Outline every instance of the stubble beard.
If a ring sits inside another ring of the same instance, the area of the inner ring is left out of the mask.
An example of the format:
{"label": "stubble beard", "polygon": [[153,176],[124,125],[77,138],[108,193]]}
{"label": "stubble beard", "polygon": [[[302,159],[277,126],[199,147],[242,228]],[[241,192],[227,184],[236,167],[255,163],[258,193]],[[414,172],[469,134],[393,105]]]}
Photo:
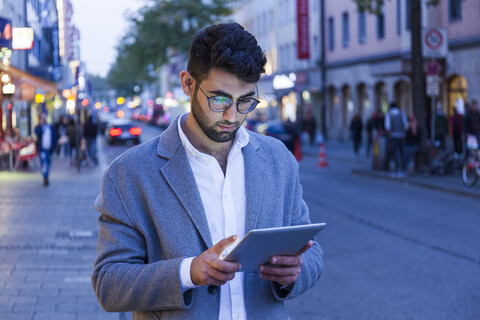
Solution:
{"label": "stubble beard", "polygon": [[[221,143],[230,141],[234,139],[238,130],[240,126],[240,122],[230,122],[226,120],[216,122],[211,126],[209,126],[209,118],[203,110],[197,98],[198,88],[195,88],[194,94],[191,103],[191,111],[196,121],[201,129],[207,137],[211,140],[215,142]],[[218,125],[229,125],[227,126],[235,125],[235,129],[229,132],[222,131],[220,132],[216,130]]]}

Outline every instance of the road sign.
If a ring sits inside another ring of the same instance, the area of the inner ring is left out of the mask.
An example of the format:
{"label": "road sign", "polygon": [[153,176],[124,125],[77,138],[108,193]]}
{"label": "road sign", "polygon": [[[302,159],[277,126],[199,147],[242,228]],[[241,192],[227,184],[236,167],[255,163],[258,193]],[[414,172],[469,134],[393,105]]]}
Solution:
{"label": "road sign", "polygon": [[441,67],[440,63],[435,60],[430,60],[426,62],[425,67],[425,71],[427,75],[439,75],[441,71]]}
{"label": "road sign", "polygon": [[434,96],[439,96],[440,82],[440,77],[437,75],[427,75],[426,79],[427,84],[426,89],[427,96],[433,97]]}
{"label": "road sign", "polygon": [[423,56],[426,57],[438,58],[439,57],[447,57],[448,45],[447,32],[446,28],[427,27],[422,30],[423,38]]}

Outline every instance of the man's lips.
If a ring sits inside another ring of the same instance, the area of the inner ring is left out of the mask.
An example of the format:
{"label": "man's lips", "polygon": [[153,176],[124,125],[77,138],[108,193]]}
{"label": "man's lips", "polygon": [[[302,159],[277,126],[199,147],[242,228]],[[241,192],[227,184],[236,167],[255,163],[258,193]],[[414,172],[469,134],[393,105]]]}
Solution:
{"label": "man's lips", "polygon": [[218,124],[218,127],[223,131],[227,131],[229,132],[235,130],[237,127],[235,123],[231,123],[233,124]]}
{"label": "man's lips", "polygon": [[221,130],[224,131],[229,131],[229,132],[234,130],[235,128],[236,130],[236,126],[234,125],[218,125]]}

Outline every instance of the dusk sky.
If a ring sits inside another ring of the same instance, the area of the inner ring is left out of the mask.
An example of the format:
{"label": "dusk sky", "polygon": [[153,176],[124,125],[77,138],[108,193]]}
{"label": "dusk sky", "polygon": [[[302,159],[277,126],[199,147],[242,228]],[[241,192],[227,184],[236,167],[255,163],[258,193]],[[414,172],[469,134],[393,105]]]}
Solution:
{"label": "dusk sky", "polygon": [[88,73],[106,76],[111,65],[114,61],[116,56],[116,47],[120,40],[127,30],[128,26],[128,21],[126,17],[129,13],[135,12],[145,4],[146,0],[72,0],[74,14],[73,15],[73,22],[80,31],[81,42],[80,54],[81,61],[85,62]]}

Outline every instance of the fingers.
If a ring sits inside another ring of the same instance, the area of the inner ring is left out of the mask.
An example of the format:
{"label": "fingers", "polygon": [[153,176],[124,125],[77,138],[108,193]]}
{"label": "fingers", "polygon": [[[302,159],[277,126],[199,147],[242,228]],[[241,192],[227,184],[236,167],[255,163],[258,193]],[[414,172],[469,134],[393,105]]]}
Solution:
{"label": "fingers", "polygon": [[312,247],[313,243],[314,242],[310,240],[310,241],[306,242],[308,243],[300,249],[296,254],[296,256],[299,256],[304,253],[311,247]]}
{"label": "fingers", "polygon": [[216,244],[211,248],[214,253],[218,254],[218,256],[227,248],[231,245],[233,244],[237,241],[238,237],[237,235],[234,235],[227,238],[223,239]]}

